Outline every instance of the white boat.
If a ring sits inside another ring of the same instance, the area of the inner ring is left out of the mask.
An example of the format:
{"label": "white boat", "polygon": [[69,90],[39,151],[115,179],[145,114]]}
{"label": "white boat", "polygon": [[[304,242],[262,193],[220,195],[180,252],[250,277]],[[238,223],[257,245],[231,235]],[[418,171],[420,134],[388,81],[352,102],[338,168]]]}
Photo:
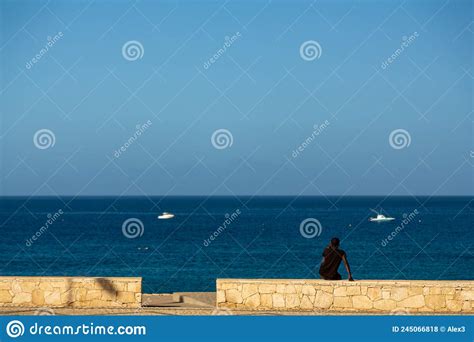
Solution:
{"label": "white boat", "polygon": [[158,216],[158,219],[170,219],[174,217],[175,215],[171,213],[165,212],[162,213],[162,214]]}
{"label": "white boat", "polygon": [[391,217],[387,217],[381,214],[377,214],[377,215],[378,216],[369,218],[369,221],[374,222],[385,222],[395,220],[395,218]]}

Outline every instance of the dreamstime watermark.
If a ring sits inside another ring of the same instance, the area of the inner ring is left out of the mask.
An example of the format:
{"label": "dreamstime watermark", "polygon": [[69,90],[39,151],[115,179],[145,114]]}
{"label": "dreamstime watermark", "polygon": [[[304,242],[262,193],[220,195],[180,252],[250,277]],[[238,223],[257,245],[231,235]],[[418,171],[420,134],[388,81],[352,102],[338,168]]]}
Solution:
{"label": "dreamstime watermark", "polygon": [[241,213],[240,209],[236,210],[230,214],[226,213],[225,215],[225,219],[221,225],[209,236],[209,238],[203,241],[203,247],[207,247],[222,233],[239,217]]}
{"label": "dreamstime watermark", "polygon": [[389,136],[389,143],[392,148],[399,150],[410,146],[411,142],[411,136],[409,132],[404,129],[396,129],[391,132]]}
{"label": "dreamstime watermark", "polygon": [[312,40],[309,40],[302,43],[299,50],[300,56],[303,60],[308,61],[314,61],[315,59],[319,59],[322,55],[322,49],[320,44],[316,41]]}
{"label": "dreamstime watermark", "polygon": [[409,47],[419,36],[418,32],[414,31],[410,36],[403,36],[402,38],[402,42],[400,45],[400,47],[395,50],[387,59],[382,62],[381,67],[384,70],[392,63],[403,53],[405,49]]}
{"label": "dreamstime watermark", "polygon": [[33,137],[33,142],[35,146],[39,149],[47,149],[51,147],[54,147],[56,139],[55,135],[51,130],[47,129],[41,129],[37,131],[36,131]]}
{"label": "dreamstime watermark", "polygon": [[292,153],[292,157],[296,159],[316,138],[318,136],[330,125],[330,122],[326,119],[323,123],[319,125],[315,124],[313,125],[313,129],[314,129],[310,136],[307,137]]}
{"label": "dreamstime watermark", "polygon": [[35,64],[39,62],[46,53],[48,53],[49,49],[51,49],[63,36],[63,34],[60,30],[57,34],[52,37],[50,36],[47,37],[47,42],[39,51],[35,56],[26,63],[26,69],[31,69]]}
{"label": "dreamstime watermark", "polygon": [[217,307],[212,311],[212,315],[217,315],[222,316],[233,315],[232,311],[228,308],[221,308]]}
{"label": "dreamstime watermark", "polygon": [[381,245],[382,247],[386,247],[389,243],[391,241],[413,221],[419,213],[417,208],[415,210],[408,214],[404,213],[402,221],[386,238],[381,241]]}
{"label": "dreamstime watermark", "polygon": [[140,219],[136,218],[130,218],[126,220],[125,220],[122,225],[122,232],[124,236],[130,239],[134,239],[143,235],[144,231],[144,225],[142,221]]}
{"label": "dreamstime watermark", "polygon": [[408,309],[400,308],[396,308],[392,310],[391,309],[390,315],[409,315],[411,314],[409,310]]}
{"label": "dreamstime watermark", "polygon": [[215,63],[220,59],[220,57],[226,53],[227,49],[229,49],[234,43],[236,41],[242,36],[240,32],[237,31],[236,33],[231,36],[226,36],[224,40],[224,44],[207,60],[205,61],[203,65],[204,69],[208,69]]}
{"label": "dreamstime watermark", "polygon": [[144,48],[142,44],[138,41],[134,40],[130,40],[132,41],[127,41],[122,47],[122,55],[126,60],[131,61],[135,61],[139,59],[142,59],[144,55]]}
{"label": "dreamstime watermark", "polygon": [[47,307],[44,307],[37,309],[34,314],[34,315],[45,316],[50,316],[55,315],[55,313],[53,309]]}
{"label": "dreamstime watermark", "polygon": [[114,152],[114,156],[115,158],[119,158],[141,135],[152,125],[152,121],[148,120],[145,124],[140,125],[140,124],[136,125],[136,130],[132,136],[118,149]]}
{"label": "dreamstime watermark", "polygon": [[233,144],[233,136],[231,132],[229,130],[225,129],[219,129],[215,131],[214,131],[211,137],[211,142],[214,147],[215,148],[221,150],[221,149],[225,149],[232,146]]}
{"label": "dreamstime watermark", "polygon": [[64,213],[62,209],[57,210],[54,214],[48,213],[47,218],[47,219],[37,232],[35,232],[31,237],[26,240],[25,244],[27,247],[31,247],[34,243],[36,241],[58,220]]}
{"label": "dreamstime watermark", "polygon": [[6,332],[8,336],[12,338],[16,338],[23,335],[25,331],[25,328],[22,322],[17,320],[11,320],[6,326]]}
{"label": "dreamstime watermark", "polygon": [[57,325],[47,325],[36,322],[29,325],[27,323],[27,329],[25,329],[25,325],[19,320],[12,320],[5,326],[6,334],[12,338],[17,338],[27,333],[27,335],[50,335],[58,336],[62,335],[69,336],[82,335],[86,336],[105,335],[147,335],[147,330],[145,325],[96,325],[92,322],[88,322],[87,324]]}
{"label": "dreamstime watermark", "polygon": [[321,234],[323,229],[321,224],[320,221],[314,218],[307,218],[300,223],[300,229],[299,227],[300,233],[301,235],[306,238],[313,238],[317,236],[319,237]]}

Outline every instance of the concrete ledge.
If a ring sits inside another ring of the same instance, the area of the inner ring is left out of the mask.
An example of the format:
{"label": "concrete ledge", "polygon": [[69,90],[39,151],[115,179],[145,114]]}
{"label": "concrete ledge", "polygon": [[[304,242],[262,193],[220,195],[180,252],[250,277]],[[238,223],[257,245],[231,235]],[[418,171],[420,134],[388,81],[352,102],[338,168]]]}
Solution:
{"label": "concrete ledge", "polygon": [[88,308],[105,308],[109,307],[122,308],[135,308],[141,306],[141,302],[142,278],[138,277],[28,277],[2,276],[0,279],[0,307],[47,307],[52,308],[59,307],[63,308],[67,307]]}
{"label": "concrete ledge", "polygon": [[375,313],[394,314],[429,313],[457,313],[474,314],[474,281],[439,281],[405,280],[388,281],[384,280],[342,281],[308,280],[298,279],[217,279],[217,307],[240,310],[314,311]]}

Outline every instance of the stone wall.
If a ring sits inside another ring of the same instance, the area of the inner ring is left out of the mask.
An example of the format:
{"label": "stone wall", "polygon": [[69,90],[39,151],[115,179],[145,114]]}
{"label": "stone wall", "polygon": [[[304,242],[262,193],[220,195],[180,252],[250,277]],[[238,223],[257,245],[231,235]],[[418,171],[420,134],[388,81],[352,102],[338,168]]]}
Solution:
{"label": "stone wall", "polygon": [[138,277],[106,277],[102,278],[86,277],[0,277],[0,307],[12,306],[29,307],[46,307],[50,308],[59,307],[85,307],[89,308],[116,307],[132,308],[141,306],[141,285],[142,279]]}
{"label": "stone wall", "polygon": [[324,312],[355,312],[393,314],[436,313],[474,314],[474,281],[417,281],[405,280],[401,281],[369,280],[351,282],[347,281],[303,280],[280,279],[217,279],[217,307],[239,310],[273,310],[280,311],[302,310]]}

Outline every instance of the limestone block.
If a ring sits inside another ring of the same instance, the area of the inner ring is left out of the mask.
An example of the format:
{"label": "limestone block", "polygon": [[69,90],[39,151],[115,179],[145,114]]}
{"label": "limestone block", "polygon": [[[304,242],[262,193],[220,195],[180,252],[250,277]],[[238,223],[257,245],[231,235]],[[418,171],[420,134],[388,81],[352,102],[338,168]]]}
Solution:
{"label": "limestone block", "polygon": [[466,300],[463,304],[462,309],[462,311],[468,312],[472,312],[472,306],[471,302],[467,301]]}
{"label": "limestone block", "polygon": [[61,305],[61,297],[59,292],[54,292],[54,291],[52,292],[44,292],[44,304],[49,305],[56,306]]}
{"label": "limestone block", "polygon": [[260,295],[257,293],[254,294],[245,299],[244,304],[248,307],[255,309],[256,308],[260,305]]}
{"label": "limestone block", "polygon": [[396,308],[396,301],[389,299],[381,299],[374,302],[374,308],[378,310],[385,311],[390,311]]}
{"label": "limestone block", "polygon": [[243,302],[243,298],[242,297],[241,292],[236,289],[230,289],[228,290],[227,290],[225,295],[228,302],[231,303],[240,304]]}
{"label": "limestone block", "polygon": [[353,296],[352,299],[353,307],[357,309],[370,309],[373,307],[373,303],[367,296],[357,295],[355,296]]}
{"label": "limestone block", "polygon": [[31,292],[38,286],[38,282],[28,281],[23,281],[25,282],[21,282],[20,285],[22,292]]}
{"label": "limestone block", "polygon": [[272,294],[261,294],[260,297],[260,305],[265,308],[271,309],[273,307]]}
{"label": "limestone block", "polygon": [[332,293],[334,292],[334,288],[331,286],[320,286],[320,289],[325,292],[333,294]]}
{"label": "limestone block", "polygon": [[242,293],[242,298],[244,299],[258,293],[258,288],[257,284],[243,284]]}
{"label": "limestone block", "polygon": [[261,284],[260,286],[259,284],[258,292],[262,294],[271,294],[276,292],[276,285],[272,284]]}
{"label": "limestone block", "polygon": [[295,286],[293,285],[287,285],[285,288],[285,292],[283,293],[289,294],[293,294],[297,293],[296,290]]}
{"label": "limestone block", "polygon": [[429,290],[429,294],[434,295],[438,295],[442,293],[440,287],[430,287]]}
{"label": "limestone block", "polygon": [[443,288],[441,292],[442,294],[447,295],[454,295],[455,293],[455,289],[453,288]]}
{"label": "limestone block", "polygon": [[32,298],[32,294],[31,293],[21,292],[19,293],[15,293],[13,296],[12,303],[15,304],[20,304],[31,303]]}
{"label": "limestone block", "polygon": [[40,289],[36,289],[32,291],[32,304],[36,306],[41,306],[45,304],[44,292]]}
{"label": "limestone block", "polygon": [[463,290],[460,295],[461,299],[466,300],[474,300],[474,290]]}
{"label": "limestone block", "polygon": [[122,291],[117,293],[117,298],[116,300],[120,303],[131,303],[135,302],[135,293]]}
{"label": "limestone block", "polygon": [[86,300],[93,300],[100,299],[102,294],[102,291],[100,290],[88,290],[86,294]]}
{"label": "limestone block", "polygon": [[40,282],[39,286],[39,290],[40,289],[47,291],[53,291],[53,287],[50,283],[46,282]]}
{"label": "limestone block", "polygon": [[360,286],[348,286],[346,290],[347,295],[360,295],[361,293],[361,291]]}
{"label": "limestone block", "polygon": [[316,293],[316,291],[314,287],[310,285],[304,285],[302,288],[302,293],[303,295],[314,296]]}
{"label": "limestone block", "polygon": [[7,281],[0,281],[0,290],[10,290],[11,288],[11,283]]}
{"label": "limestone block", "polygon": [[11,303],[13,298],[11,294],[10,295],[10,291],[6,290],[0,290],[0,303]]}
{"label": "limestone block", "polygon": [[22,291],[20,284],[18,281],[13,281],[11,286],[11,290],[14,294],[21,293]]}
{"label": "limestone block", "polygon": [[217,303],[222,303],[226,301],[225,291],[223,290],[218,290],[216,295],[216,299]]}
{"label": "limestone block", "polygon": [[446,307],[446,300],[444,295],[436,294],[431,295],[431,294],[425,296],[425,302],[427,307],[433,309],[437,310]]}
{"label": "limestone block", "polygon": [[[349,297],[334,297],[334,302],[333,306],[336,308],[352,308],[352,299]],[[316,307],[316,304],[315,305]]]}
{"label": "limestone block", "polygon": [[337,286],[339,287],[335,287],[334,292],[334,296],[337,297],[345,297],[347,296],[346,287],[342,286]]}
{"label": "limestone block", "polygon": [[288,294],[285,296],[286,302],[286,308],[291,309],[291,308],[295,308],[300,306],[300,300],[297,294]]}
{"label": "limestone block", "polygon": [[390,299],[390,291],[388,290],[382,290],[382,298],[385,299]]}
{"label": "limestone block", "polygon": [[285,292],[286,288],[286,285],[282,284],[277,284],[276,291],[277,293],[281,293],[282,294],[287,292]]}
{"label": "limestone block", "polygon": [[302,298],[300,307],[302,308],[300,309],[313,309],[313,304],[309,298],[308,296],[304,295]]}
{"label": "limestone block", "polygon": [[363,295],[367,295],[368,289],[368,287],[366,286],[361,286],[361,294]]}
{"label": "limestone block", "polygon": [[233,289],[237,289],[238,286],[237,283],[229,283],[225,282],[227,283],[221,283],[219,286],[220,289],[225,290]]}
{"label": "limestone block", "polygon": [[128,283],[127,287],[127,291],[130,292],[141,292],[141,284],[138,282],[130,282],[132,283]]}
{"label": "limestone block", "polygon": [[[113,290],[101,290],[101,300],[106,301],[115,301],[117,293]],[[84,296],[81,296],[79,300],[85,300],[87,291],[85,291]],[[85,289],[79,289],[82,290],[87,290]]]}
{"label": "limestone block", "polygon": [[332,305],[334,299],[332,295],[324,291],[320,290],[319,290],[316,295],[314,301],[314,307],[317,308],[327,309],[328,308]]}
{"label": "limestone block", "polygon": [[420,308],[425,306],[425,303],[424,296],[420,294],[419,295],[415,295],[407,298],[397,303],[398,308],[399,307],[412,308]]}
{"label": "limestone block", "polygon": [[283,295],[279,293],[276,293],[272,295],[272,300],[274,309],[275,308],[284,308],[285,306],[285,300]]}
{"label": "limestone block", "polygon": [[405,287],[401,287],[397,288],[393,288],[391,292],[390,298],[396,301],[400,301],[407,298],[408,296],[408,289]]}
{"label": "limestone block", "polygon": [[423,287],[408,287],[408,296],[422,295],[423,293]]}
{"label": "limestone block", "polygon": [[382,292],[380,288],[373,287],[369,287],[367,291],[367,296],[372,300],[376,300],[382,298]]}
{"label": "limestone block", "polygon": [[463,302],[460,300],[447,300],[446,302],[446,306],[449,311],[454,312],[458,312],[462,310]]}

